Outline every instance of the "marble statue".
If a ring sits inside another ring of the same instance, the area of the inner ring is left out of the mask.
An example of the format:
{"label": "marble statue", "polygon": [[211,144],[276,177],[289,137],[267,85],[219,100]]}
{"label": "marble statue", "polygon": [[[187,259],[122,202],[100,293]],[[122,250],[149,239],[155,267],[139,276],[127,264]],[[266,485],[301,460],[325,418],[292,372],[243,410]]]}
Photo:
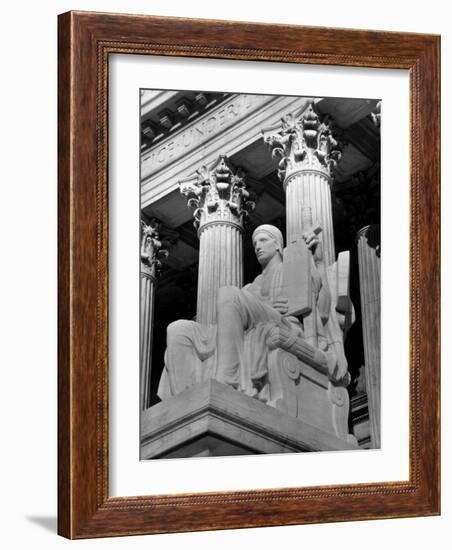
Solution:
{"label": "marble statue", "polygon": [[233,286],[222,286],[217,293],[216,323],[206,325],[187,320],[178,320],[169,325],[167,331],[167,346],[164,369],[157,394],[162,399],[166,399],[208,379],[213,378],[236,389],[270,404],[272,391],[268,368],[268,356],[275,347],[291,349],[291,353],[315,364],[323,364],[337,381],[346,375],[347,364],[343,365],[334,350],[335,331],[330,328],[332,300],[321,244],[315,231],[304,233],[302,238],[309,253],[310,289],[313,299],[313,316],[316,333],[316,346],[307,343],[303,335],[306,327],[301,319],[288,314],[290,307],[288,297],[284,295],[284,249],[282,233],[273,225],[261,225],[254,232],[252,237],[255,253],[263,272],[251,283],[241,288]]}

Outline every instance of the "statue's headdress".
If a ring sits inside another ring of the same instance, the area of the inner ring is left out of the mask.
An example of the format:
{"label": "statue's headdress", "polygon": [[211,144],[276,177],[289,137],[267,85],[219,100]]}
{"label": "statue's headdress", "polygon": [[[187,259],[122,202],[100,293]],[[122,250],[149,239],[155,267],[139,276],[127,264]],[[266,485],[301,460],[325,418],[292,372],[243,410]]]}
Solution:
{"label": "statue's headdress", "polygon": [[279,251],[282,258],[283,254],[284,245],[283,236],[280,230],[276,227],[272,225],[268,224],[264,224],[257,227],[254,231],[252,235],[252,239],[254,242],[255,235],[259,233],[264,233],[268,234],[271,238],[275,240],[278,245]]}

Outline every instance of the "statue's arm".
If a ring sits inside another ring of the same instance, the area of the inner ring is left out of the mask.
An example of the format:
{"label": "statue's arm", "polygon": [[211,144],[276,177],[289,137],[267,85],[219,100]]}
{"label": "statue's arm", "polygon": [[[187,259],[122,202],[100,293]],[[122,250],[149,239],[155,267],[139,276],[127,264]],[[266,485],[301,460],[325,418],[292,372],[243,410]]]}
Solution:
{"label": "statue's arm", "polygon": [[321,278],[322,283],[319,294],[318,299],[317,305],[321,320],[323,324],[326,324],[329,318],[330,311],[331,307],[331,294],[327,277],[325,264],[323,263],[321,269],[318,265],[319,274]]}
{"label": "statue's arm", "polygon": [[322,323],[324,324],[328,321],[331,307],[331,294],[328,281],[322,246],[322,244],[316,234],[314,232],[303,235],[308,248],[310,249],[313,255],[314,264],[320,281],[320,287],[317,300],[317,308],[319,312]]}

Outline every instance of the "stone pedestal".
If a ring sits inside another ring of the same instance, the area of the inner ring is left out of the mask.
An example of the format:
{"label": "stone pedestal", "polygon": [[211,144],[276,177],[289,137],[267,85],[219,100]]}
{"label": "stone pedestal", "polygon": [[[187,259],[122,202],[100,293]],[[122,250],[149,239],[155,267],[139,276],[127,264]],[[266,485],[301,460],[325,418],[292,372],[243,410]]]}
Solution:
{"label": "stone pedestal", "polygon": [[235,286],[241,288],[243,284],[242,237],[244,217],[254,206],[245,187],[245,173],[239,168],[234,168],[225,156],[221,156],[211,165],[201,167],[192,178],[180,182],[180,192],[188,198],[188,205],[194,209],[194,223],[200,239],[196,322],[207,325],[216,323],[216,306],[218,289],[223,286]]}
{"label": "stone pedestal", "polygon": [[280,411],[214,380],[210,380],[202,384],[158,404],[143,413],[141,427],[141,459],[205,456],[222,456],[276,453],[358,449],[356,444],[347,442],[306,422],[289,416]]}
{"label": "stone pedestal", "polygon": [[380,348],[381,344],[380,315],[380,229],[378,225],[372,225],[363,228],[357,234],[358,259],[359,263],[360,287],[365,363],[366,388],[368,397],[369,415],[371,431],[372,448],[380,448],[380,385],[381,379],[380,368]]}

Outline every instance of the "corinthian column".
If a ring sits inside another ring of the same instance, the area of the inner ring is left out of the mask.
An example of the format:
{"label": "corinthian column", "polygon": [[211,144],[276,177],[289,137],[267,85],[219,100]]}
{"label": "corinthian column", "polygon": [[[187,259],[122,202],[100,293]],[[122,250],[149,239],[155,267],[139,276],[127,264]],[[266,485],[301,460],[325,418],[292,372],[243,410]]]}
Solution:
{"label": "corinthian column", "polygon": [[321,116],[316,113],[312,103],[304,111],[296,115],[291,114],[284,116],[279,124],[263,131],[263,136],[272,153],[273,158],[279,159],[278,175],[283,183],[286,194],[287,240],[288,244],[310,228],[303,221],[303,209],[310,208],[314,225],[320,225],[322,232],[319,237],[322,242],[326,265],[331,265],[335,260],[334,240],[331,197],[332,171],[341,157],[341,145],[338,140],[332,119],[328,116]]}
{"label": "corinthian column", "polygon": [[188,198],[188,205],[194,209],[194,223],[198,230],[198,236],[200,240],[196,322],[207,325],[216,323],[216,304],[218,289],[223,286],[234,286],[241,287],[243,283],[242,238],[244,217],[254,206],[245,187],[245,174],[240,168],[235,169],[225,156],[220,156],[212,165],[200,167],[192,178],[180,182],[180,192]]}
{"label": "corinthian column", "polygon": [[143,410],[150,406],[150,387],[152,344],[152,335],[155,283],[160,264],[159,256],[167,255],[167,251],[161,250],[162,245],[159,239],[158,232],[158,225],[155,223],[148,225],[142,222],[141,261],[140,298],[140,378],[141,406]]}
{"label": "corinthian column", "polygon": [[357,240],[360,282],[360,289],[364,346],[366,388],[368,397],[369,415],[371,430],[372,448],[380,448],[380,310],[380,229],[378,225],[371,225],[363,228],[357,233]]}

